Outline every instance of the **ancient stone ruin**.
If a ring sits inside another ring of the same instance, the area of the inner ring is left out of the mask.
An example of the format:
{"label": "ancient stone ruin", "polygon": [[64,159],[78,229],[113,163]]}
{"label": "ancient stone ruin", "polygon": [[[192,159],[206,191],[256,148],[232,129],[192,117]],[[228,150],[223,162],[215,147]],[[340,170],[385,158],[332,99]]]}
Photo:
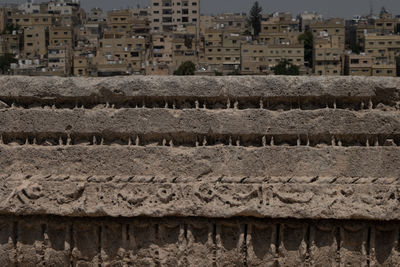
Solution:
{"label": "ancient stone ruin", "polygon": [[400,266],[400,79],[280,77],[229,77],[225,78],[185,77],[134,77],[105,79],[0,77],[0,266],[343,266]]}

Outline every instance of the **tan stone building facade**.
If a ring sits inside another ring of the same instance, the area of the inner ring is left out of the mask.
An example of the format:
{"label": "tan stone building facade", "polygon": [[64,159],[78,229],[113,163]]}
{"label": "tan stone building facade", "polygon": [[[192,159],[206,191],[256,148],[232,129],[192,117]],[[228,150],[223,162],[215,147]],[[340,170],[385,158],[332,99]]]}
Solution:
{"label": "tan stone building facade", "polygon": [[150,24],[152,32],[170,32],[176,29],[180,25],[195,25],[197,29],[197,33],[199,31],[200,21],[200,0],[151,0],[151,9]]}
{"label": "tan stone building facade", "polygon": [[319,37],[314,40],[314,54],[313,59],[314,61],[313,66],[314,70],[314,74],[319,75],[325,75],[332,76],[330,75],[338,76],[342,74],[342,63],[341,65],[343,51],[342,47],[342,43],[338,35],[331,37]]}
{"label": "tan stone building facade", "polygon": [[49,41],[48,36],[49,32],[47,28],[48,27],[40,26],[35,26],[27,28],[24,31],[24,56],[27,58],[44,58],[47,54],[47,48]]}
{"label": "tan stone building facade", "polygon": [[374,34],[367,34],[364,36],[365,48],[365,52],[369,55],[373,57],[373,76],[396,76],[396,60],[400,55],[400,35],[381,35],[376,33]]}
{"label": "tan stone building facade", "polygon": [[304,66],[304,48],[302,44],[296,45],[272,45],[248,44],[244,44],[241,48],[241,70],[242,74],[272,74],[271,68],[279,64],[282,60],[286,60],[290,63],[299,67],[300,68]]}

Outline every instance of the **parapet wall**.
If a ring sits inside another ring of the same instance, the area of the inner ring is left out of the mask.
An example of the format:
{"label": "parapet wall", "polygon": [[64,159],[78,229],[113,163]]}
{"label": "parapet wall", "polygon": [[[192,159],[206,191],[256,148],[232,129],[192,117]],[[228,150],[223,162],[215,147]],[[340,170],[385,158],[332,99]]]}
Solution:
{"label": "parapet wall", "polygon": [[[346,265],[393,266],[399,260],[400,178],[400,80],[392,78],[310,77],[122,77],[102,79],[8,77],[0,77],[0,213],[4,227],[0,235],[0,247],[7,248],[7,254],[0,254],[0,265],[34,266],[59,260],[58,266],[109,266],[113,264],[161,266],[267,266],[274,264],[280,266],[342,266]],[[150,238],[139,241],[141,231],[146,228]],[[59,248],[59,254],[46,254],[53,246]],[[32,229],[33,233],[25,236],[25,227]],[[55,228],[54,221],[66,221]]]}

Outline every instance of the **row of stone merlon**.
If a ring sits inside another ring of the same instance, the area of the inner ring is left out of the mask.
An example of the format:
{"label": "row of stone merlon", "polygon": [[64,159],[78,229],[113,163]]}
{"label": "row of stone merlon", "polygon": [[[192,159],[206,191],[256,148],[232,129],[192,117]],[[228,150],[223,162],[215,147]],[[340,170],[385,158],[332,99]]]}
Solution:
{"label": "row of stone merlon", "polygon": [[88,134],[102,134],[106,137],[115,134],[169,134],[190,135],[249,135],[253,134],[262,135],[316,135],[321,134],[344,135],[348,134],[371,135],[378,134],[393,135],[400,134],[400,118],[397,112],[369,111],[359,113],[355,111],[339,110],[326,110],[304,111],[294,110],[286,112],[276,112],[265,110],[246,110],[238,112],[225,110],[216,112],[204,110],[171,110],[153,109],[97,110],[43,110],[7,109],[0,111],[0,133],[65,133]]}
{"label": "row of stone merlon", "polygon": [[0,97],[31,97],[46,98],[91,96],[96,97],[103,97],[112,99],[116,97],[145,96],[163,97],[168,96],[197,97],[279,97],[302,96],[328,96],[349,97],[353,96],[366,97],[384,96],[399,98],[400,80],[395,78],[336,77],[285,77],[281,76],[223,77],[175,77],[139,76],[104,78],[69,78],[45,77],[0,76],[0,82],[1,86]]}

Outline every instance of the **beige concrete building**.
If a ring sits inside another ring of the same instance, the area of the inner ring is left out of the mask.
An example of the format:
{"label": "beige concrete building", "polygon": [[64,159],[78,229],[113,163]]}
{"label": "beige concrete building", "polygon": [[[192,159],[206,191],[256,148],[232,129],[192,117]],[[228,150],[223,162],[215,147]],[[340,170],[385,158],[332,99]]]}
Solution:
{"label": "beige concrete building", "polygon": [[293,19],[291,13],[276,13],[264,17],[264,19],[261,23],[261,29],[260,33],[258,37],[258,41],[262,44],[271,45],[298,45],[299,43],[298,38],[301,33],[299,31],[299,25],[298,21]]}
{"label": "beige concrete building", "polygon": [[152,45],[149,58],[149,63],[146,67],[146,75],[172,75],[174,70],[173,61],[173,44],[172,40],[173,36],[171,33],[156,33],[152,35]]}
{"label": "beige concrete building", "polygon": [[24,48],[23,53],[24,57],[29,59],[38,58],[43,59],[47,54],[47,47],[49,43],[49,32],[47,27],[41,26],[35,26],[24,29]]}
{"label": "beige concrete building", "polygon": [[212,17],[211,27],[208,28],[211,28],[222,29],[230,31],[236,31],[242,33],[243,33],[250,28],[247,27],[247,16],[246,14],[238,13],[223,13]]}
{"label": "beige concrete building", "polygon": [[109,11],[107,17],[107,28],[109,32],[116,33],[122,33],[128,35],[130,35],[133,22],[132,17],[130,11],[126,9],[127,10],[117,10]]}
{"label": "beige concrete building", "polygon": [[395,77],[396,75],[396,64],[394,63],[374,63],[372,67],[372,76],[376,76]]}
{"label": "beige concrete building", "polygon": [[13,14],[12,16],[8,17],[8,23],[11,23],[15,25],[18,25],[23,28],[38,26],[48,27],[61,24],[60,23],[60,18],[58,15],[50,14]]}
{"label": "beige concrete building", "polygon": [[87,20],[90,23],[100,23],[98,24],[106,23],[107,21],[107,15],[101,8],[95,7],[90,10],[88,15]]}
{"label": "beige concrete building", "polygon": [[395,18],[389,13],[384,9],[383,9],[379,17],[380,18],[372,18],[364,22],[357,25],[356,34],[356,39],[357,43],[361,45],[361,47],[365,48],[365,35],[368,34],[389,35],[395,34],[397,27],[398,23],[400,23],[400,18]]}
{"label": "beige concrete building", "polygon": [[305,12],[298,15],[299,25],[299,30],[303,32],[309,29],[310,29],[310,25],[317,22],[322,22],[323,20],[323,16],[314,12]]}
{"label": "beige concrete building", "polygon": [[72,27],[64,26],[52,26],[49,30],[49,44],[53,46],[58,46],[60,45],[68,47],[72,50],[72,49],[74,45],[74,36],[73,29]]}
{"label": "beige concrete building", "polygon": [[151,0],[151,9],[150,24],[152,32],[170,32],[176,29],[180,25],[195,25],[197,29],[197,32],[199,32],[200,20],[200,0]]}
{"label": "beige concrete building", "polygon": [[145,66],[144,64],[146,49],[146,40],[142,37],[134,37],[118,36],[110,37],[108,36],[101,39],[99,43],[99,48],[94,62],[97,68],[98,76],[106,76],[114,73],[129,74],[140,74],[144,73]]}
{"label": "beige concrete building", "polygon": [[19,11],[24,14],[40,13],[40,4],[36,3],[35,2],[31,0],[27,0],[26,2],[19,5],[18,8]]}
{"label": "beige concrete building", "polygon": [[5,53],[17,55],[19,54],[23,45],[22,39],[23,39],[21,34],[17,33],[13,34],[4,34],[0,35],[0,42],[1,54],[5,54]]}
{"label": "beige concrete building", "polygon": [[331,75],[337,76],[342,74],[342,57],[343,49],[341,48],[342,44],[339,36],[332,36],[330,37],[317,37],[314,41],[314,45],[313,70],[314,74],[319,75]]}
{"label": "beige concrete building", "polygon": [[72,62],[72,55],[71,50],[69,46],[61,45],[49,45],[48,50],[48,72],[52,74],[52,75],[63,76],[68,76],[71,74]]}
{"label": "beige concrete building", "polygon": [[210,71],[227,72],[231,72],[240,69],[240,65],[241,45],[247,43],[251,39],[234,30],[210,29],[206,31],[204,38],[204,49],[200,57],[199,62],[200,66]]}
{"label": "beige concrete building", "polygon": [[400,19],[398,18],[394,18],[392,14],[388,12],[387,12],[385,8],[382,8],[379,18],[374,21],[374,25],[376,32],[378,32],[382,34],[394,34],[396,30],[397,25],[400,21]]}
{"label": "beige concrete building", "polygon": [[194,34],[189,34],[173,33],[172,38],[172,54],[173,68],[174,72],[183,62],[190,61],[196,65],[198,64],[197,47],[196,39]]}
{"label": "beige concrete building", "polygon": [[357,76],[372,76],[372,72],[373,60],[372,56],[371,56],[364,54],[347,54],[349,55],[345,55],[344,60],[344,72],[343,70],[344,75]]}
{"label": "beige concrete building", "polygon": [[373,34],[366,34],[364,37],[365,49],[365,53],[373,58],[373,76],[396,76],[396,65],[397,59],[400,55],[400,35],[382,35],[375,33]]}
{"label": "beige concrete building", "polygon": [[374,58],[374,62],[389,63],[394,63],[397,56],[400,56],[400,35],[390,35],[370,34],[366,34],[364,38],[365,38],[365,52]]}
{"label": "beige concrete building", "polygon": [[345,48],[345,23],[344,19],[336,18],[335,18],[323,21],[319,21],[312,23],[309,25],[310,29],[314,35],[314,37],[324,36],[335,37],[335,35],[338,39],[339,49],[340,47],[343,51]]}
{"label": "beige concrete building", "polygon": [[74,55],[73,62],[73,75],[78,77],[83,76],[88,76],[91,74],[90,71],[90,60],[87,56],[79,55]]}
{"label": "beige concrete building", "polygon": [[80,7],[80,5],[79,1],[50,1],[47,5],[47,12],[51,14],[55,14],[59,16],[61,25],[66,26],[75,26],[79,25],[84,22],[83,19],[83,13],[86,14]]}
{"label": "beige concrete building", "polygon": [[363,22],[365,23],[360,23],[356,28],[356,43],[360,45],[363,48],[365,48],[365,42],[364,44],[365,39],[365,35],[369,33],[374,33],[375,31],[375,26],[367,22]]}
{"label": "beige concrete building", "polygon": [[76,48],[77,48],[86,49],[84,48],[93,49],[97,47],[98,47],[99,40],[101,33],[102,27],[101,29],[101,24],[95,23],[89,23],[83,25],[77,29],[76,30],[76,35],[77,41]]}
{"label": "beige concrete building", "polygon": [[304,68],[304,46],[300,44],[294,45],[273,45],[251,44],[243,44],[241,47],[241,73],[244,74],[254,75],[261,74],[271,74],[271,68],[279,64],[282,60],[286,60],[294,65],[298,66],[300,68]]}

